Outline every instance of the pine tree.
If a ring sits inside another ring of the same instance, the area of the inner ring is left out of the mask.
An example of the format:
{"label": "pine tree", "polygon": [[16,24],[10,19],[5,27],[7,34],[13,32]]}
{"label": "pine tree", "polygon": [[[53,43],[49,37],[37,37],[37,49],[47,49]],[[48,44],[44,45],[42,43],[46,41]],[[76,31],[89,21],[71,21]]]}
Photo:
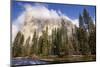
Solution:
{"label": "pine tree", "polygon": [[38,46],[39,44],[38,53],[40,55],[42,55],[43,51],[42,52],[43,44],[43,36],[41,36],[39,37]]}
{"label": "pine tree", "polygon": [[[83,15],[82,19],[79,15],[79,23],[83,25],[81,25],[79,26],[78,33],[78,38],[79,44],[81,49],[79,50],[83,53],[81,54],[90,54],[91,53],[90,48],[91,50],[90,44],[92,44],[92,42],[91,42],[93,39],[91,41],[92,35],[91,34],[93,30],[94,26],[93,21],[88,12],[85,8],[83,11]],[[95,37],[93,37],[94,39],[95,39]],[[81,23],[84,22],[83,24]],[[83,22],[82,20],[83,18]],[[83,26],[83,27],[82,28],[82,26]],[[94,40],[94,41],[95,41],[95,40]]]}
{"label": "pine tree", "polygon": [[52,36],[51,34],[52,40],[52,48],[51,52],[53,53],[50,54],[55,55],[56,54],[55,52],[56,48],[55,50],[56,47],[55,44],[55,39],[56,33],[56,29],[53,29],[52,32]]}
{"label": "pine tree", "polygon": [[21,39],[20,43],[21,51],[21,56],[23,56],[23,49],[24,39],[24,35],[22,33],[21,37],[20,41]]}
{"label": "pine tree", "polygon": [[59,45],[61,49],[60,51],[61,55],[69,54],[68,53],[68,49],[69,51],[68,46],[68,40],[67,29],[65,25],[65,21],[63,19],[61,25],[62,25],[60,31],[58,32],[62,34],[60,34],[61,41],[60,39],[61,43],[60,45]]}
{"label": "pine tree", "polygon": [[75,55],[79,55],[80,54],[79,49],[80,51],[80,48],[78,40],[78,34],[77,36],[78,32],[78,30],[77,32],[78,28],[76,26],[74,30],[76,32],[72,32],[72,42],[74,50],[75,51],[73,51]]}
{"label": "pine tree", "polygon": [[84,20],[82,16],[81,15],[80,13],[79,18],[79,27],[85,28],[84,27]]}
{"label": "pine tree", "polygon": [[84,23],[87,24],[89,23],[89,17],[90,17],[88,12],[85,8],[83,11],[83,13]]}
{"label": "pine tree", "polygon": [[91,17],[89,19],[88,28],[88,32],[91,33],[94,29],[95,26]]}
{"label": "pine tree", "polygon": [[30,37],[28,37],[25,44],[24,48],[25,52],[25,54],[24,52],[25,56],[30,56],[30,42],[29,44],[30,40]]}
{"label": "pine tree", "polygon": [[33,35],[32,42],[31,51],[31,55],[34,54],[38,54],[38,49],[37,38],[38,38],[36,34],[36,30]]}
{"label": "pine tree", "polygon": [[56,29],[52,30],[52,46],[53,44],[52,49],[52,54],[55,55],[59,55],[60,54],[59,50],[60,48],[59,47],[60,41],[59,40],[58,31],[59,29],[54,28]]}
{"label": "pine tree", "polygon": [[86,55],[88,55],[90,53],[90,49],[88,44],[88,40],[87,33],[83,28],[79,28],[78,31],[78,40],[80,48],[80,50],[81,54]]}
{"label": "pine tree", "polygon": [[24,40],[24,35],[20,33],[22,32],[19,31],[16,36],[15,40],[14,40],[12,49],[13,51],[13,56],[15,57],[22,56],[22,48]]}
{"label": "pine tree", "polygon": [[95,24],[94,26],[89,34],[89,38],[88,42],[91,52],[91,54],[95,55],[96,53],[96,31]]}
{"label": "pine tree", "polygon": [[43,55],[47,56],[49,52],[48,48],[49,50],[48,43],[48,27],[46,27],[46,30],[42,32],[43,40],[43,44],[42,51]]}
{"label": "pine tree", "polygon": [[56,50],[56,54],[59,56],[60,55],[61,47],[60,47],[62,43],[61,37],[61,33],[60,30],[61,32],[60,28],[57,28],[57,31],[55,41]]}

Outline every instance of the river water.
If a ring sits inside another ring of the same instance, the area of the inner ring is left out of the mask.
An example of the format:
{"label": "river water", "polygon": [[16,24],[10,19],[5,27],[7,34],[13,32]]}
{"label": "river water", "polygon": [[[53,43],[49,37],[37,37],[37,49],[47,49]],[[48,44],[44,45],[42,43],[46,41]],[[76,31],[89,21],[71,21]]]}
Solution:
{"label": "river water", "polygon": [[38,60],[36,60],[24,58],[22,59],[12,59],[11,63],[12,61],[12,65],[16,66],[20,66],[33,65],[46,64],[50,63],[49,62]]}

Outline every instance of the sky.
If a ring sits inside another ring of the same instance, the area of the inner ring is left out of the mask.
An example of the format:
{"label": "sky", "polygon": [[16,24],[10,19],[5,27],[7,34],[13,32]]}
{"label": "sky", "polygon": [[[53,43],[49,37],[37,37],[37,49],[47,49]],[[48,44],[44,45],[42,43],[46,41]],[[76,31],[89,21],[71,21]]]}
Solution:
{"label": "sky", "polygon": [[30,2],[15,1],[14,0],[11,6],[11,14],[12,28],[12,41],[13,41],[17,33],[21,28],[21,25],[24,24],[25,17],[26,13],[30,13],[30,15],[40,18],[45,18],[43,19],[48,18],[59,18],[61,16],[67,17],[65,18],[69,20],[78,27],[79,26],[79,22],[78,21],[79,15],[83,13],[83,9],[85,8],[89,13],[89,14],[92,18],[95,23],[95,18],[96,14],[95,16],[96,11],[95,10],[95,6],[87,6],[79,5],[65,4],[50,3],[44,3]]}
{"label": "sky", "polygon": [[[50,4],[52,3],[39,3],[45,6],[50,10],[52,9],[58,11],[60,11],[67,16],[72,19],[75,19],[79,17],[79,14],[82,14],[84,8],[86,8],[92,18],[95,19],[95,6],[86,6],[78,5],[74,5],[68,4],[70,5],[64,4],[60,4],[54,3]],[[33,8],[36,3],[32,2],[26,2],[14,1],[12,4],[12,20],[15,20],[25,9],[23,7],[25,4],[29,4],[33,6]]]}

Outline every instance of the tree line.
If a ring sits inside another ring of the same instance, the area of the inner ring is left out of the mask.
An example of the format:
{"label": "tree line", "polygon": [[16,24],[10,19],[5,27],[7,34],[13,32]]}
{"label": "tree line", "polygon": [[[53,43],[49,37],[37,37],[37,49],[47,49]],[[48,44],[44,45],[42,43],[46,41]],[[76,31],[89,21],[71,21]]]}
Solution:
{"label": "tree line", "polygon": [[60,56],[75,55],[95,55],[96,53],[96,26],[93,21],[91,17],[86,9],[84,9],[82,14],[79,15],[79,27],[75,27],[75,32],[74,34],[72,30],[72,36],[73,37],[69,38],[67,33],[68,31],[65,25],[66,22],[62,19],[61,27],[60,28],[56,28],[52,30],[52,33],[50,37],[48,34],[48,27],[46,27],[46,30],[42,31],[42,35],[40,37],[38,36],[36,31],[34,31],[32,40],[32,44],[30,46],[30,39],[32,38],[28,37],[25,43],[25,45],[23,45],[24,43],[25,38],[23,34],[19,31],[17,34],[12,46],[12,56],[15,57],[22,57],[35,55],[40,56],[48,56],[52,55],[62,57]]}

